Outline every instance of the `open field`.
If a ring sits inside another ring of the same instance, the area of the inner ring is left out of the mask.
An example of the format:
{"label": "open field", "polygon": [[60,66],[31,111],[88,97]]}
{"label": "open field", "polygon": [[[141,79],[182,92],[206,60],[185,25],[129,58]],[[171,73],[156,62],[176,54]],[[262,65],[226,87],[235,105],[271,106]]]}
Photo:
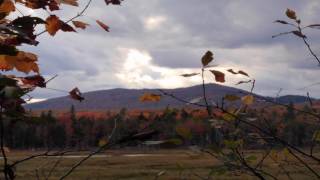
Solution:
{"label": "open field", "polygon": [[[88,180],[121,179],[157,179],[161,180],[174,179],[201,179],[197,176],[207,177],[212,167],[219,165],[219,162],[207,154],[198,153],[188,150],[158,150],[156,151],[149,151],[145,152],[141,151],[108,151],[92,158],[87,161],[80,167],[69,177],[66,179],[75,180]],[[70,168],[84,156],[85,155],[80,153],[69,155],[63,158],[55,157],[37,158],[20,164],[17,168],[17,180],[35,180],[39,175],[39,179],[46,179],[52,167],[56,164],[56,167],[49,179],[57,179],[60,177]],[[212,179],[255,179],[254,177],[246,175],[228,174],[225,175],[212,177]],[[32,152],[20,151],[18,152],[10,152],[8,155],[11,160],[17,160],[32,154],[36,154],[40,152]],[[294,179],[301,179],[308,171],[301,168],[288,168],[288,170]],[[280,168],[268,158],[266,161],[266,167],[268,167],[268,173],[276,174]],[[287,179],[284,172],[280,172],[280,179]],[[313,167],[320,171],[319,165],[313,164]],[[249,152],[252,154],[259,156],[259,152]],[[157,174],[164,174],[157,178]],[[314,178],[306,176],[310,179]]]}

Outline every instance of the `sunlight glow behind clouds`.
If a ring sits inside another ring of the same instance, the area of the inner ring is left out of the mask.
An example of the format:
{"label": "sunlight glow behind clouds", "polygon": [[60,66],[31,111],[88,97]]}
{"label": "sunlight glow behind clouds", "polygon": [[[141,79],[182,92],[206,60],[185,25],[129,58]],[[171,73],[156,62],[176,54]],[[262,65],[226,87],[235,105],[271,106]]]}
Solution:
{"label": "sunlight glow behind clouds", "polygon": [[144,25],[147,30],[153,30],[159,28],[162,24],[163,23],[166,21],[166,17],[162,16],[153,16],[146,18],[144,21]]}
{"label": "sunlight glow behind clouds", "polygon": [[175,88],[182,87],[195,84],[200,81],[200,78],[193,77],[186,80],[179,75],[185,73],[189,73],[197,69],[188,68],[174,69],[162,67],[157,66],[152,63],[152,58],[148,52],[135,49],[127,49],[127,56],[119,73],[116,74],[116,76],[121,82],[125,83],[128,87],[135,88],[146,88],[150,87],[167,88]]}

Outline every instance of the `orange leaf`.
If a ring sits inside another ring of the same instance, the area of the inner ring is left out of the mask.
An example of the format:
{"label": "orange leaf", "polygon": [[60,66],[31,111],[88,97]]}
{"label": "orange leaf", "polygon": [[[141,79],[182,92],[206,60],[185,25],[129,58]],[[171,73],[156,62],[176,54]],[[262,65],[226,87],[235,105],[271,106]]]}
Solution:
{"label": "orange leaf", "polygon": [[109,28],[110,30],[109,26],[108,26],[102,22],[98,20],[96,20],[96,23],[106,31],[109,32]]}
{"label": "orange leaf", "polygon": [[50,15],[46,20],[46,29],[51,36],[54,36],[59,29],[60,29],[62,24],[61,23],[61,22],[57,16],[55,15]]}
{"label": "orange leaf", "polygon": [[0,55],[0,70],[5,71],[13,70],[14,68],[19,71],[21,72],[28,73],[32,71],[38,73],[39,73],[39,68],[36,62],[37,60],[37,56],[34,54],[26,52],[21,51],[20,50],[16,56],[2,55]]}
{"label": "orange leaf", "polygon": [[86,29],[86,26],[90,25],[89,24],[79,21],[72,21],[72,22],[76,28]]}
{"label": "orange leaf", "polygon": [[297,19],[296,12],[288,8],[286,11],[286,14],[288,18],[296,20]]}
{"label": "orange leaf", "polygon": [[14,11],[15,11],[15,7],[13,2],[10,0],[5,0],[1,3],[0,8],[0,13],[6,13],[6,14],[11,12]]}
{"label": "orange leaf", "polygon": [[142,102],[148,102],[146,101],[156,102],[160,101],[161,97],[161,95],[149,93],[145,93],[138,99]]}
{"label": "orange leaf", "polygon": [[210,70],[210,72],[212,72],[214,74],[215,78],[216,81],[219,82],[224,83],[225,81],[225,74],[219,71],[214,70]]}

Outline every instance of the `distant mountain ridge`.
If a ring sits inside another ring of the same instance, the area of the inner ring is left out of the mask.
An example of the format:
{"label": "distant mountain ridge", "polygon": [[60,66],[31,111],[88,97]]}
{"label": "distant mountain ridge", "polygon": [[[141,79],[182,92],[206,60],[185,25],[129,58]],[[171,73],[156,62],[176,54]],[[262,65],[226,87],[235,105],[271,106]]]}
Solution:
{"label": "distant mountain ridge", "polygon": [[[116,88],[118,89],[103,90],[88,92],[84,93],[85,101],[79,102],[73,100],[66,96],[64,97],[53,98],[40,102],[25,105],[25,109],[38,110],[67,110],[73,105],[78,110],[90,110],[117,110],[122,108],[143,110],[162,109],[168,106],[178,108],[185,107],[187,104],[176,100],[170,97],[163,96],[160,102],[140,102],[138,98],[146,92],[152,93],[161,94],[157,89],[128,89]],[[206,84],[206,90],[208,99],[217,103],[221,102],[222,97],[223,97],[227,94],[236,94],[240,96],[249,92],[231,87],[221,85],[217,84]],[[196,98],[202,97],[202,85],[193,86],[184,88],[168,89],[162,89],[165,91],[187,101],[190,101]],[[277,102],[288,104],[291,100],[294,103],[302,103],[307,101],[307,98],[303,96],[288,95],[288,96],[277,97]],[[266,98],[274,99],[275,98],[267,97]]]}

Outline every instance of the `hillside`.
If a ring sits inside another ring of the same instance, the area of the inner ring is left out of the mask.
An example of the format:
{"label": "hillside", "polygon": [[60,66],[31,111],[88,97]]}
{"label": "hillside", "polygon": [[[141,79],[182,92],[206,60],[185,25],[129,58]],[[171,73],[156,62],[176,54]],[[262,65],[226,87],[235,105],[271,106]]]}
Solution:
{"label": "hillside", "polygon": [[[104,90],[88,92],[84,93],[85,100],[82,102],[78,102],[73,100],[66,96],[64,97],[55,98],[51,99],[41,102],[29,104],[25,105],[26,109],[39,110],[65,110],[69,109],[73,104],[77,110],[117,110],[122,108],[144,110],[158,109],[162,109],[168,106],[173,107],[181,107],[186,106],[186,104],[175,100],[170,97],[163,97],[160,102],[147,102],[143,103],[139,101],[139,97],[146,92],[155,93],[159,94],[159,91],[156,89],[122,89],[118,88],[116,89]],[[207,93],[207,97],[212,101],[220,103],[222,97],[227,94],[237,94],[241,95],[240,92],[247,92],[242,90],[230,87],[217,84],[207,84],[206,87]],[[173,89],[164,89],[165,91],[178,97],[185,100],[190,101],[194,99],[202,96],[202,85],[199,85],[190,87]],[[280,97],[281,103],[287,103],[291,101],[295,103],[301,103],[307,100],[305,97],[297,96],[286,96]]]}

